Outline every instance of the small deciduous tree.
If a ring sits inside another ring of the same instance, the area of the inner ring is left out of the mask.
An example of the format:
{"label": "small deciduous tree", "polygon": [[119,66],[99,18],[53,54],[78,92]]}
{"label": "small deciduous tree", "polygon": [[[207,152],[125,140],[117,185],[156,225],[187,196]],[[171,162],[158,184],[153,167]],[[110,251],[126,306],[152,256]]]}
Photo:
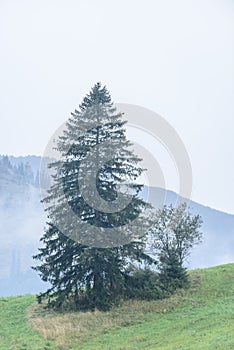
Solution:
{"label": "small deciduous tree", "polygon": [[202,233],[200,229],[202,222],[202,218],[198,215],[192,216],[187,209],[185,202],[177,207],[169,206],[165,206],[157,211],[152,221],[152,226],[149,232],[149,238],[151,254],[157,256],[160,275],[161,284],[164,289],[171,291],[176,288],[181,287],[186,285],[188,281],[186,271],[184,264],[186,260],[189,256],[193,247],[201,242],[202,238]]}

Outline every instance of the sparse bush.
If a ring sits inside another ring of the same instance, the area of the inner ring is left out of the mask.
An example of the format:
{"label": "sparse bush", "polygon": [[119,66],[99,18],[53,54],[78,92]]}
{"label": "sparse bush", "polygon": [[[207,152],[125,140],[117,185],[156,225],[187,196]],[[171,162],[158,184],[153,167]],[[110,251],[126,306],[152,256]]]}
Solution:
{"label": "sparse bush", "polygon": [[152,300],[159,299],[163,297],[163,292],[160,286],[159,274],[153,271],[148,268],[144,269],[134,269],[130,274],[126,276],[126,294],[127,298],[133,298],[147,300]]}

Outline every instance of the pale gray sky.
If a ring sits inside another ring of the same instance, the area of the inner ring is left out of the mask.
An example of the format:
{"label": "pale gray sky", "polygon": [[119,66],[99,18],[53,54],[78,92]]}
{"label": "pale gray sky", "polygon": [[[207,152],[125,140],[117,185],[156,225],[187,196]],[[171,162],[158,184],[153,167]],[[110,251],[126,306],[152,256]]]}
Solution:
{"label": "pale gray sky", "polygon": [[[31,154],[42,154],[47,142],[54,131],[67,118],[95,82],[100,81],[110,90],[114,101],[140,105],[153,110],[165,118],[176,130],[185,144],[191,160],[193,171],[193,199],[215,208],[234,213],[234,168],[233,161],[234,139],[233,135],[234,127],[234,2],[230,0],[120,0],[116,1],[104,0],[37,0],[0,0],[0,77],[1,109],[0,154],[26,155]],[[170,182],[168,188],[177,190]]]}

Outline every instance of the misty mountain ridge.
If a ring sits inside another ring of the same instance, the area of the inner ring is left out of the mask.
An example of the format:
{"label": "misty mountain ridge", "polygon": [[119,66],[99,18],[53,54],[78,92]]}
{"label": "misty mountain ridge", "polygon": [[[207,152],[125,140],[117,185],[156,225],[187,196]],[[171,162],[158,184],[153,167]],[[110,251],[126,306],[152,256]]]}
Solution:
{"label": "misty mountain ridge", "polygon": [[[12,295],[30,293],[36,293],[46,289],[46,284],[42,282],[36,272],[29,267],[36,264],[31,255],[35,255],[40,244],[39,241],[43,233],[46,222],[46,217],[43,206],[41,202],[39,183],[39,170],[41,157],[37,156],[16,157],[10,156],[0,156],[0,296]],[[217,265],[234,261],[234,215],[210,208],[190,200],[189,206],[191,214],[200,214],[203,220],[202,230],[204,233],[204,238],[202,244],[194,248],[188,263],[188,268],[207,267]],[[149,192],[149,200],[156,208],[158,203],[159,198],[165,198],[165,204],[175,204],[178,199],[178,195],[175,192],[158,188],[147,188],[145,185],[141,196],[146,199]]]}

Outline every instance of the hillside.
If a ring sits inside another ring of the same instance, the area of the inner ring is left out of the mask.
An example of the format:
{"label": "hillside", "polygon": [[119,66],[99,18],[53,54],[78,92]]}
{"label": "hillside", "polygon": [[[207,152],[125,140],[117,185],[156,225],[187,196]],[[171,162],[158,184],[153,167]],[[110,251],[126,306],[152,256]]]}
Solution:
{"label": "hillside", "polygon": [[156,349],[169,350],[221,349],[230,350],[234,348],[233,328],[234,322],[234,263],[215,267],[190,271],[191,288],[185,291],[180,291],[169,299],[151,302],[137,301],[126,302],[119,308],[114,309],[109,312],[79,313],[58,314],[46,311],[36,304],[34,296],[25,296],[0,298],[0,350],[18,349],[23,350],[53,350],[57,349],[64,350],[110,350],[140,350],[145,349],[152,350]]}

